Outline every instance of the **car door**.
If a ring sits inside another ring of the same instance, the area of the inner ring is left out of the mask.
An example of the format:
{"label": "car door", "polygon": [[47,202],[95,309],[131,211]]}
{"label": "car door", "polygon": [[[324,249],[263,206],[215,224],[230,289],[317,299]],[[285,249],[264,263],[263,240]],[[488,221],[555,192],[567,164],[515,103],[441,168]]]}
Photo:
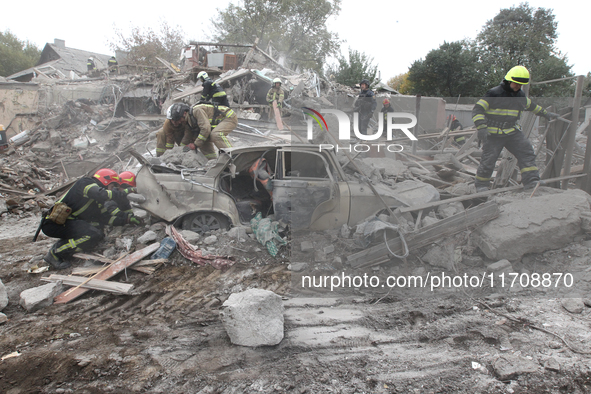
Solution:
{"label": "car door", "polygon": [[[340,185],[335,178],[336,174],[334,163],[330,163],[321,153],[291,148],[280,149],[277,156],[276,177],[273,181],[273,203],[276,219],[291,223],[292,230],[305,229],[319,230],[337,227],[342,223],[346,223],[348,214],[348,196],[345,209],[341,205],[341,195],[349,192],[341,193]],[[344,216],[341,212],[345,212]]]}

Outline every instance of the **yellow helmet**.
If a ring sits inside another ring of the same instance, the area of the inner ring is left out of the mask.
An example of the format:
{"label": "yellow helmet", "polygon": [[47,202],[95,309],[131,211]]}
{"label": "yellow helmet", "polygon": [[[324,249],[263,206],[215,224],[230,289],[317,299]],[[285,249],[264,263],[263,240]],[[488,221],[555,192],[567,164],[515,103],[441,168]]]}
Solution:
{"label": "yellow helmet", "polygon": [[516,66],[509,70],[505,77],[505,80],[519,84],[523,85],[529,83],[530,74],[528,70],[523,66]]}

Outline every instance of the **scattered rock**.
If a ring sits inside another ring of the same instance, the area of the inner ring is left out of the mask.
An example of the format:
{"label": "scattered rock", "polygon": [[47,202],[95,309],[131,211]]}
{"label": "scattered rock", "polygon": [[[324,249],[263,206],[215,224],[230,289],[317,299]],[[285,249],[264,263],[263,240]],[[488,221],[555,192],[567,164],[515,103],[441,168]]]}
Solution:
{"label": "scattered rock", "polygon": [[301,251],[304,252],[309,252],[314,250],[314,246],[312,242],[308,241],[303,241],[300,245]]}
{"label": "scattered rock", "polygon": [[193,231],[187,230],[181,230],[179,233],[186,241],[192,244],[194,244],[199,241],[201,237],[200,234]]}
{"label": "scattered rock", "polygon": [[569,312],[575,314],[581,314],[584,309],[585,305],[582,298],[566,298],[561,301],[561,306]]}
{"label": "scattered rock", "polygon": [[591,307],[591,298],[586,298],[584,299],[583,300],[584,305],[585,303],[585,306],[590,307]]}
{"label": "scattered rock", "polygon": [[345,224],[343,224],[340,231],[341,237],[345,238],[349,238],[350,237],[350,233],[351,231],[349,227]]}
{"label": "scattered rock", "polygon": [[330,254],[334,252],[335,250],[335,246],[331,244],[331,245],[324,247],[323,251],[325,255],[326,254]]}
{"label": "scattered rock", "polygon": [[442,246],[440,245],[435,245],[428,250],[426,254],[422,256],[422,260],[430,264],[430,265],[444,268],[447,270],[453,270],[456,260],[455,246],[451,243]]}
{"label": "scattered rock", "polygon": [[238,240],[242,239],[246,240],[248,238],[247,227],[242,226],[238,226],[230,229],[227,233],[228,237]]}
{"label": "scattered rock", "polygon": [[231,294],[229,298],[223,303],[220,315],[223,325],[233,344],[253,347],[267,345],[273,346],[278,344],[282,341],[284,334],[283,302],[280,296],[270,291],[259,289],[251,289],[244,292]]}
{"label": "scattered rock", "polygon": [[465,211],[465,209],[462,203],[460,202],[452,202],[454,203],[444,204],[438,207],[437,212],[440,217],[444,219]]}
{"label": "scattered rock", "polygon": [[0,324],[2,324],[8,321],[8,317],[3,313],[0,313]]}
{"label": "scattered rock", "polygon": [[62,292],[62,281],[58,281],[37,287],[25,290],[20,293],[20,305],[29,312],[33,312],[46,307],[52,304],[54,297]]}
{"label": "scattered rock", "polygon": [[538,366],[533,361],[514,355],[503,355],[496,360],[493,365],[493,368],[499,380],[504,381],[513,379],[520,375],[527,373],[532,373],[538,371]]}
{"label": "scattered rock", "polygon": [[8,304],[8,295],[5,287],[1,280],[0,281],[0,311],[2,311]]}
{"label": "scattered rock", "polygon": [[140,243],[145,244],[156,241],[157,237],[157,234],[153,231],[147,231],[147,232],[142,235],[143,236],[138,237],[137,241]]}
{"label": "scattered rock", "polygon": [[113,247],[112,247],[105,249],[103,252],[103,256],[105,256],[107,258],[113,258],[116,256],[117,252],[115,248]]}
{"label": "scattered rock", "polygon": [[206,245],[210,245],[215,244],[218,240],[216,236],[215,235],[211,235],[203,239],[203,241]]}
{"label": "scattered rock", "polygon": [[560,372],[561,368],[559,362],[555,359],[551,357],[548,359],[547,359],[544,365],[544,368],[552,371],[559,372]]}
{"label": "scattered rock", "polygon": [[562,347],[562,343],[558,341],[549,341],[548,343],[548,347],[552,349],[560,349]]}
{"label": "scattered rock", "polygon": [[308,264],[303,262],[295,262],[297,263],[292,263],[289,265],[289,269],[293,272],[300,272],[304,270],[308,267]]}
{"label": "scattered rock", "polygon": [[1,199],[0,200],[0,214],[8,211],[8,208],[5,200]]}
{"label": "scattered rock", "polygon": [[142,219],[146,219],[148,216],[148,212],[144,210],[137,208],[133,208],[133,215],[138,218]]}

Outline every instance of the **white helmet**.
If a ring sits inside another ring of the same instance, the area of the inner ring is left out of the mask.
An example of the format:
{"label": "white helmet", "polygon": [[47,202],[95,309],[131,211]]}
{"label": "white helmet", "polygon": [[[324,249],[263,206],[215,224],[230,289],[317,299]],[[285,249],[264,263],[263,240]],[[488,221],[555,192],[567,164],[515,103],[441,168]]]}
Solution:
{"label": "white helmet", "polygon": [[208,78],[208,74],[204,71],[202,71],[198,73],[197,77],[199,80],[199,78],[203,79],[203,80]]}
{"label": "white helmet", "polygon": [[278,83],[282,84],[280,83],[282,83],[280,78],[276,78],[272,80],[273,84]]}

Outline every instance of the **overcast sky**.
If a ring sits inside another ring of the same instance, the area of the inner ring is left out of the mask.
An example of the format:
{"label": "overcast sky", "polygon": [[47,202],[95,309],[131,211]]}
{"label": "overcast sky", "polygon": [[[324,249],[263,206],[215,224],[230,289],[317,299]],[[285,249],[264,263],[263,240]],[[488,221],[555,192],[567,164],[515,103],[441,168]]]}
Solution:
{"label": "overcast sky", "polygon": [[[339,34],[340,38],[347,41],[342,45],[343,53],[347,53],[348,47],[364,52],[373,58],[384,82],[392,77],[406,72],[414,61],[425,57],[430,50],[438,48],[444,41],[451,42],[467,38],[474,38],[488,20],[496,16],[501,9],[519,5],[519,1],[500,0],[496,1],[389,1],[367,0],[363,1],[343,0],[341,14],[334,20],[329,21],[329,29]],[[54,3],[43,1],[31,0],[24,3],[6,1],[1,7],[3,16],[0,31],[8,29],[21,40],[29,40],[42,49],[46,42],[53,43],[54,38],[65,39],[67,47],[81,49],[106,54],[113,54],[108,43],[114,40],[114,28],[128,32],[132,26],[151,26],[157,31],[162,19],[172,26],[179,25],[187,35],[187,40],[206,40],[210,17],[216,13],[216,8],[223,9],[229,4],[229,0],[189,2],[156,2],[130,0],[115,2],[84,2],[67,0]],[[586,28],[591,12],[591,2],[536,0],[528,3],[533,7],[551,8],[558,23],[557,48],[568,57],[568,64],[573,66],[574,73],[586,75],[591,69],[590,44]]]}

